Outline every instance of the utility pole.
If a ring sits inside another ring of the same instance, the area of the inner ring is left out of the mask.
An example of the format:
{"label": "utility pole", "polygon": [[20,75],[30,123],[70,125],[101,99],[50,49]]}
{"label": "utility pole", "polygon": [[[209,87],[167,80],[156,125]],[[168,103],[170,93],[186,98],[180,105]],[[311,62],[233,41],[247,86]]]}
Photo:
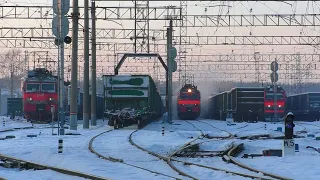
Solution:
{"label": "utility pole", "polygon": [[29,70],[29,64],[28,55],[28,51],[25,51],[25,74],[27,74]]}
{"label": "utility pole", "polygon": [[88,12],[89,7],[88,2],[90,0],[84,0],[84,73],[83,97],[83,127],[84,129],[88,129],[89,127],[89,16]]}
{"label": "utility pole", "polygon": [[92,74],[91,79],[92,77],[91,84],[92,91],[91,96],[91,124],[92,126],[96,126],[96,29],[95,10],[95,0],[92,0],[91,3],[91,9],[92,27],[92,52],[91,56],[92,58],[92,67],[91,65],[92,70]]}
{"label": "utility pole", "polygon": [[78,108],[77,99],[77,91],[78,87],[77,80],[78,53],[78,25],[79,13],[78,0],[73,0],[73,4],[72,23],[72,30],[73,28],[72,35],[72,56],[71,85],[71,94],[70,113],[70,129],[73,130],[77,130],[77,106]]}
{"label": "utility pole", "polygon": [[63,14],[62,13],[63,5],[62,0],[57,1],[59,2],[60,7],[59,11],[60,27],[60,35],[59,39],[60,41],[59,45],[60,51],[60,124],[60,135],[64,135],[64,131],[65,115],[65,108],[64,99],[65,95],[64,90],[64,44],[62,40],[63,36],[64,38],[62,27]]}
{"label": "utility pole", "polygon": [[12,59],[13,62],[11,62],[10,69],[10,98],[13,98],[13,89],[14,89],[13,85],[14,81],[13,82],[14,72],[14,63],[13,65],[14,62]]}
{"label": "utility pole", "polygon": [[170,20],[170,25],[168,29],[167,27],[167,68],[168,66],[167,79],[168,83],[167,84],[167,98],[168,104],[167,102],[168,112],[168,121],[171,122],[172,122],[172,63],[173,63],[171,58],[172,40],[172,30],[173,32],[172,25],[172,20]]}

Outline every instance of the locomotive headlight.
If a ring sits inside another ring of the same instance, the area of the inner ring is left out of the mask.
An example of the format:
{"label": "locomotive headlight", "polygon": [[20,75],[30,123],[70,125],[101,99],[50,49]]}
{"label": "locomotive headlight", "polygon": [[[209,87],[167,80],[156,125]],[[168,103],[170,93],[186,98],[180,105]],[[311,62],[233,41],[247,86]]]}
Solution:
{"label": "locomotive headlight", "polygon": [[271,107],[271,105],[268,105],[268,107]]}
{"label": "locomotive headlight", "polygon": [[278,107],[282,107],[280,104]]}
{"label": "locomotive headlight", "polygon": [[49,98],[49,101],[53,101],[55,99],[53,98]]}
{"label": "locomotive headlight", "polygon": [[32,98],[27,98],[28,101],[32,101]]}
{"label": "locomotive headlight", "polygon": [[193,91],[190,89],[188,89],[188,92],[191,93]]}

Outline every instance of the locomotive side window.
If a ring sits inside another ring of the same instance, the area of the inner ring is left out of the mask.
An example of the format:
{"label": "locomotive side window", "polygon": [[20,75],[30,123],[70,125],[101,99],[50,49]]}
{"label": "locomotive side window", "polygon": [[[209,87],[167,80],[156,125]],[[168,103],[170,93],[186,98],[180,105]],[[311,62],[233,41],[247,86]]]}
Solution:
{"label": "locomotive side window", "polygon": [[26,89],[27,92],[31,92],[40,91],[40,84],[38,83],[29,83],[25,86],[27,86]]}
{"label": "locomotive side window", "polygon": [[51,92],[55,92],[55,84],[51,83],[42,83],[41,88],[42,91]]}

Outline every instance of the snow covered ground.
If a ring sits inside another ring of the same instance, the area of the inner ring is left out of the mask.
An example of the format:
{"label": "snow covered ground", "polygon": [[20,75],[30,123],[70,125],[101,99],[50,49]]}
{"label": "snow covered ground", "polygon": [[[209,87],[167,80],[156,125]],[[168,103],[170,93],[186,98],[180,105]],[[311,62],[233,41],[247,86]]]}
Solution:
{"label": "snow covered ground", "polygon": [[[320,122],[296,122],[295,132],[306,138],[296,138],[295,142],[299,144],[301,150],[291,157],[258,157],[245,159],[240,157],[245,153],[261,154],[264,149],[282,149],[282,140],[267,139],[263,140],[242,140],[238,137],[260,135],[283,136],[283,132],[276,131],[279,126],[284,130],[283,123],[272,124],[268,123],[238,123],[229,127],[224,121],[205,120],[188,122],[175,120],[173,125],[155,122],[136,132],[132,135],[132,139],[136,144],[156,153],[167,156],[178,149],[183,145],[194,140],[201,135],[200,128],[204,134],[220,137],[228,137],[228,132],[237,136],[231,139],[210,139],[203,138],[196,141],[201,142],[200,149],[205,150],[218,151],[226,149],[233,143],[244,143],[245,151],[235,159],[245,164],[264,171],[294,179],[320,179],[320,167],[316,165],[320,162],[320,153],[306,147],[310,145],[320,149],[320,142],[310,137],[306,137],[308,132],[316,135],[320,133]],[[74,170],[98,176],[114,179],[170,179],[170,178],[117,162],[111,162],[99,158],[88,150],[88,144],[91,138],[110,129],[106,121],[98,121],[98,126],[92,127],[88,130],[82,129],[82,124],[78,124],[78,132],[82,135],[74,136],[51,136],[51,128],[39,128],[45,125],[38,125],[37,128],[4,132],[0,132],[0,138],[9,135],[17,136],[13,139],[0,140],[0,154],[6,155],[43,164]],[[134,147],[129,143],[128,138],[135,128],[130,127],[106,133],[96,138],[92,147],[101,154],[121,159],[126,163],[148,169],[175,177],[186,179],[170,168],[166,162]],[[49,179],[53,177],[57,179],[82,179],[77,177],[67,176],[50,170],[36,171],[21,171],[13,169],[0,168],[0,177],[8,179],[19,179],[23,177],[27,179]],[[200,179],[248,179],[220,171],[216,171],[176,162],[172,162],[178,169]],[[225,163],[220,157],[211,157],[207,158],[178,158],[181,160],[248,174],[256,174],[232,164]],[[0,126],[0,131],[20,127],[30,127],[30,123],[6,119],[6,127]],[[64,139],[64,148],[62,154],[58,154],[58,138]],[[31,138],[27,137],[28,134],[35,134],[39,137]],[[162,126],[164,126],[165,133],[162,137]],[[0,121],[5,117],[0,117]]]}
{"label": "snow covered ground", "polygon": [[52,179],[57,180],[86,180],[83,178],[72,176],[61,174],[57,172],[50,170],[36,170],[38,171],[31,170],[27,170],[21,171],[17,169],[8,169],[1,167],[0,168],[0,177],[10,180],[13,179],[21,180],[24,179],[41,180],[45,179],[48,180]]}

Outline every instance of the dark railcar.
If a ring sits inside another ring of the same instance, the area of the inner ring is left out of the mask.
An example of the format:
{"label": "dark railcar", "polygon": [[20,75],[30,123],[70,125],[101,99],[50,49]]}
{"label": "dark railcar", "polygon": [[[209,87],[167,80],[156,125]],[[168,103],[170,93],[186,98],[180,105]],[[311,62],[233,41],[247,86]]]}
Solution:
{"label": "dark railcar", "polygon": [[320,92],[315,92],[311,93],[307,93],[292,95],[287,97],[286,111],[288,112],[292,112],[295,116],[295,120],[306,121],[310,121],[319,120],[320,118]]}
{"label": "dark railcar", "polygon": [[233,88],[230,93],[231,93],[230,104],[231,102],[231,111],[233,115],[235,121],[248,121],[252,122],[253,121],[264,120],[264,88],[262,87],[249,87],[247,88],[241,87],[237,88]]}
{"label": "dark railcar", "polygon": [[10,118],[13,119],[14,119],[16,115],[21,116],[23,112],[23,98],[7,98],[7,115],[10,115]]}
{"label": "dark railcar", "polygon": [[226,116],[227,113],[231,106],[230,102],[229,100],[231,96],[230,92],[223,92],[218,94],[217,94],[212,97],[209,99],[208,110],[208,118],[220,120],[225,120]]}
{"label": "dark railcar", "polygon": [[[96,118],[98,119],[102,119],[104,114],[104,100],[103,96],[101,96],[97,95],[96,98]],[[78,113],[77,118],[81,120],[83,119],[83,92],[81,92],[80,95],[80,104],[78,106]],[[91,95],[89,95],[89,117],[91,117]]]}

